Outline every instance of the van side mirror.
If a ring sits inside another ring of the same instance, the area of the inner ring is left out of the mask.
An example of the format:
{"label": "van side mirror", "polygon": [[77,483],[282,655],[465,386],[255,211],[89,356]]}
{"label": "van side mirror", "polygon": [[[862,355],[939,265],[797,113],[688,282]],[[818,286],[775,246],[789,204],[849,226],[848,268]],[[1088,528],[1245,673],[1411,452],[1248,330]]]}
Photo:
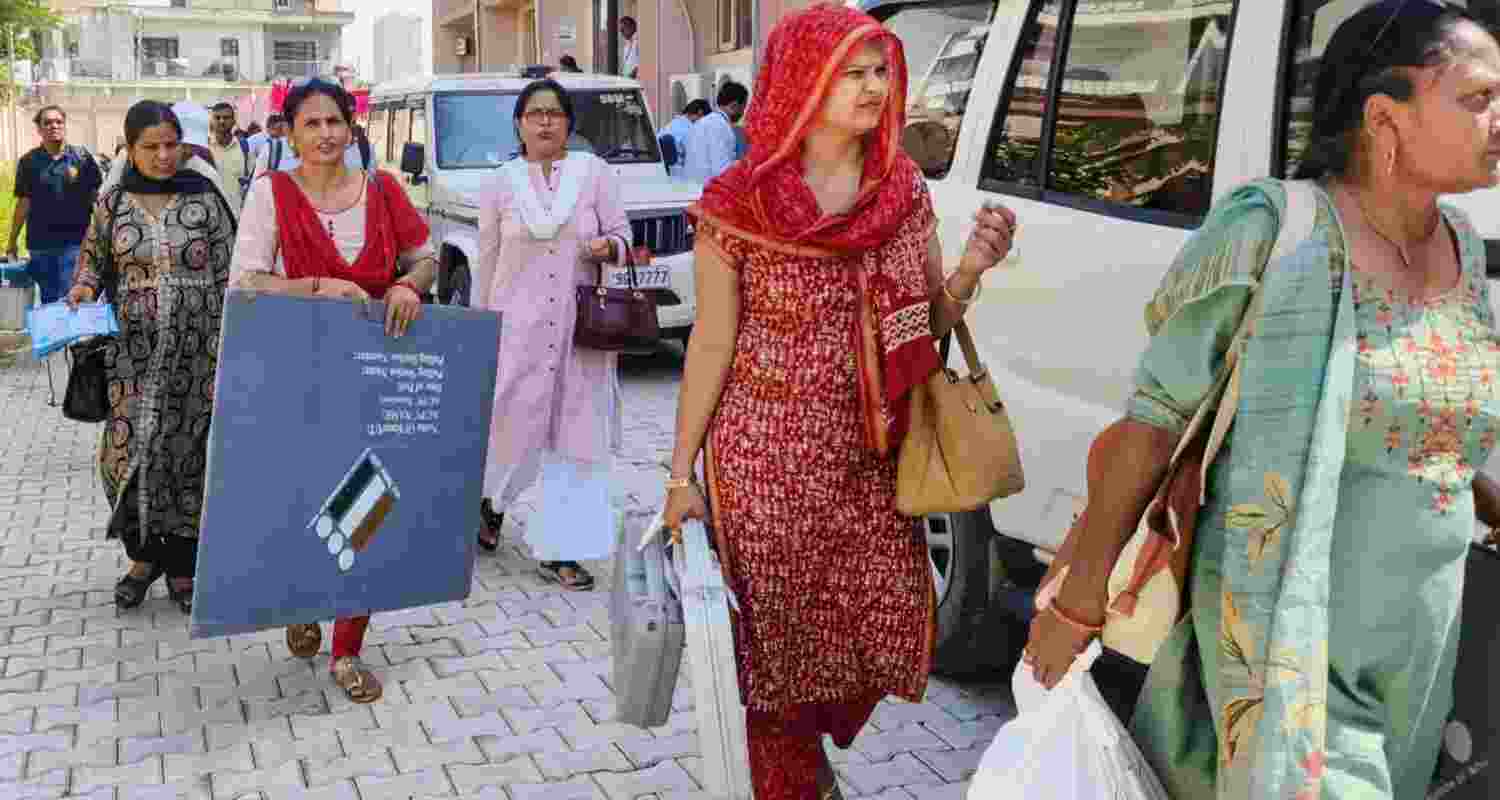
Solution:
{"label": "van side mirror", "polygon": [[424,169],[425,161],[425,149],[423,144],[408,142],[403,147],[400,164],[400,172],[415,176],[421,175]]}

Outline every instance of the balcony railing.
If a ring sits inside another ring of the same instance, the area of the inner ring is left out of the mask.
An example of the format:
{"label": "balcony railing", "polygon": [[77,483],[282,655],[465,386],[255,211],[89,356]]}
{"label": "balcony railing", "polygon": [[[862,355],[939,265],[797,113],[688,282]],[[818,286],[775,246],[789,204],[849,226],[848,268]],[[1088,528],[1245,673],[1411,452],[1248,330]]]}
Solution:
{"label": "balcony railing", "polygon": [[271,71],[267,79],[271,80],[308,78],[332,74],[332,62],[325,60],[272,60],[271,65]]}
{"label": "balcony railing", "polygon": [[178,79],[224,81],[241,81],[249,78],[241,69],[237,59],[232,57],[211,59],[203,58],[190,59],[186,58],[153,58],[144,56],[138,59],[138,75],[141,80],[170,79]]}

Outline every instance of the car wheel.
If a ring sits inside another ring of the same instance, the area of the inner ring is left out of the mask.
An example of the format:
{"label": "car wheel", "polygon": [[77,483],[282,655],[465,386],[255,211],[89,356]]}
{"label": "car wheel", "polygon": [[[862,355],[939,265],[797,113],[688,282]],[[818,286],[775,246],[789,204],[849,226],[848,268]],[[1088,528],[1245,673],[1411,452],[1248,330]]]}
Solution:
{"label": "car wheel", "polygon": [[443,285],[442,302],[447,305],[470,306],[470,296],[471,278],[469,269],[465,260],[458,258],[449,269]]}
{"label": "car wheel", "polygon": [[936,641],[933,656],[933,671],[947,676],[964,677],[1002,673],[1012,669],[1026,636],[1026,621],[1013,613],[1001,595],[1010,586],[997,553],[998,542],[987,509],[971,512],[933,515],[925,518],[929,558],[936,592]]}

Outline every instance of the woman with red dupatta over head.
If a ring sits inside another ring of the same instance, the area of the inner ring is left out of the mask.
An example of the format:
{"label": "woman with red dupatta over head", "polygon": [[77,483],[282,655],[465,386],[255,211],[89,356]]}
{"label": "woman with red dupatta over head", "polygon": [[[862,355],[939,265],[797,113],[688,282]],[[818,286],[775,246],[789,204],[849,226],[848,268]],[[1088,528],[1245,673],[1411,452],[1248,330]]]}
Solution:
{"label": "woman with red dupatta over head", "polygon": [[925,543],[917,522],[895,509],[896,461],[911,390],[940,367],[933,339],[956,324],[978,290],[980,276],[1008,253],[1016,218],[1006,208],[982,208],[960,264],[945,278],[935,218],[922,174],[900,148],[907,77],[901,43],[868,15],[843,6],[819,5],[784,18],[771,33],[747,119],[750,154],[708,185],[692,212],[697,220],[696,268],[699,318],[688,347],[666,511],[668,527],[707,516],[707,504],[692,475],[701,449],[719,552],[739,602],[735,632],[755,796],[761,800],[838,797],[837,784],[820,742],[825,733],[847,748],[884,695],[920,699],[930,664],[934,596]]}
{"label": "woman with red dupatta over head", "polygon": [[[436,263],[428,226],[411,204],[399,182],[385,171],[372,174],[345,166],[344,153],[351,140],[354,100],[342,86],[316,79],[292,87],[282,107],[301,163],[292,171],[274,171],[254,180],[243,208],[231,277],[237,286],[276,293],[367,302],[382,298],[386,306],[386,334],[401,337],[421,314],[421,302],[435,279]],[[355,704],[373,702],[383,694],[379,680],[361,664],[358,658],[369,615],[340,619],[335,623],[330,670],[335,682]],[[322,635],[317,623],[289,625],[285,637],[291,654],[309,659],[320,650]]]}

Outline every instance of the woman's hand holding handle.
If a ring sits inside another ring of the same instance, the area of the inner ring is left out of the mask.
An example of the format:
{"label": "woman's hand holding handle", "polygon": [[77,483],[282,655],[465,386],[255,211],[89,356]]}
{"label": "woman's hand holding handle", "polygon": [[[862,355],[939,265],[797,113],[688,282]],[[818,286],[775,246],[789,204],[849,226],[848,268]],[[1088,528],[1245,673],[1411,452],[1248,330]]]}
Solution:
{"label": "woman's hand holding handle", "polygon": [[76,310],[79,304],[94,302],[95,297],[95,290],[91,287],[80,285],[76,285],[69,292],[64,301],[71,310]]}

